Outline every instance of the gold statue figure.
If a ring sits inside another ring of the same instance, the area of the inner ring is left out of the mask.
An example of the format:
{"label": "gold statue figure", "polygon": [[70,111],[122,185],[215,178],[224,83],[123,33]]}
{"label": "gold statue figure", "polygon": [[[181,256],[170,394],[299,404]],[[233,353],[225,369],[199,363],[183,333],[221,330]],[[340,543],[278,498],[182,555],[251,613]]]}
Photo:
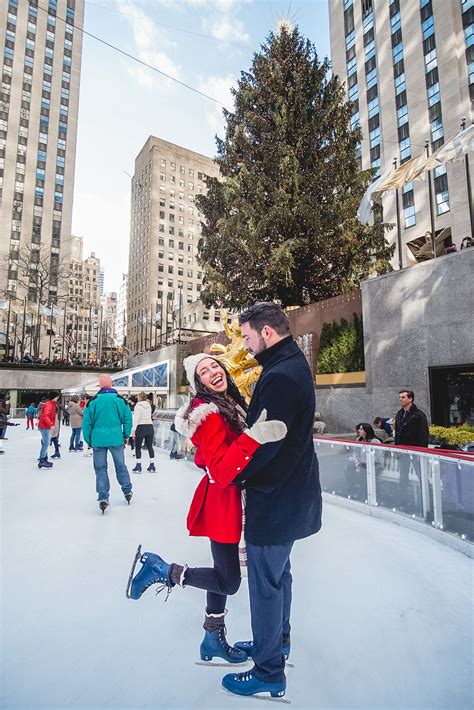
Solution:
{"label": "gold statue figure", "polygon": [[248,352],[245,348],[244,340],[236,316],[229,325],[227,311],[222,311],[221,318],[225,332],[231,342],[226,346],[216,343],[210,346],[210,351],[216,354],[216,358],[223,363],[231,376],[240,392],[244,397],[247,403],[250,401],[251,393],[251,385],[259,379],[262,368],[258,363]]}

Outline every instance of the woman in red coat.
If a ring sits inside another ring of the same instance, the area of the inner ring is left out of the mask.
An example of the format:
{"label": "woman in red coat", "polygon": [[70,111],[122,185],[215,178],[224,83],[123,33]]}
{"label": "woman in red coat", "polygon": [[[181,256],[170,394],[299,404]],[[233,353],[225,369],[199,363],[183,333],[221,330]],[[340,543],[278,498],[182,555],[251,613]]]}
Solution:
{"label": "woman in red coat", "polygon": [[[169,590],[175,585],[196,587],[208,591],[204,626],[205,635],[200,648],[202,661],[211,661],[214,656],[231,663],[245,662],[248,657],[246,653],[229,645],[226,640],[224,620],[227,595],[236,594],[241,582],[238,548],[242,527],[241,487],[232,484],[233,480],[248,464],[261,444],[282,439],[286,433],[285,424],[274,421],[264,421],[265,415],[250,429],[245,428],[246,403],[221,362],[204,353],[187,357],[184,362],[192,396],[190,404],[178,411],[175,420],[176,429],[191,440],[196,448],[195,463],[206,472],[194,494],[187,518],[187,525],[190,535],[209,537],[214,565],[208,568],[194,568],[174,563],[169,564],[156,554],[148,552],[141,554],[139,546],[126,590],[129,598],[138,599],[151,584],[161,584]],[[143,567],[132,580],[135,565],[139,557]]]}

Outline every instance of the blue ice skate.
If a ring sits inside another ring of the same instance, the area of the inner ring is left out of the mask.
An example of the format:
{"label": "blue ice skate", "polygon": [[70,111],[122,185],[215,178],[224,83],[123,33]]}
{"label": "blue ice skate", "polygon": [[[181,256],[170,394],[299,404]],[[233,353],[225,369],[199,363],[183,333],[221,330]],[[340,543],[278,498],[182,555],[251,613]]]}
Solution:
{"label": "blue ice skate", "polygon": [[[226,630],[224,625],[212,631],[205,630],[205,635],[200,647],[200,656],[202,661],[206,662],[206,665],[212,662],[214,657],[222,659],[227,663],[236,664],[245,663],[248,657],[245,652],[228,644],[226,637]],[[221,665],[215,663],[211,665]]]}
{"label": "blue ice skate", "polygon": [[[132,566],[128,581],[126,592],[127,598],[138,600],[150,585],[155,584],[159,584],[162,586],[156,590],[156,594],[167,588],[168,592],[167,597],[175,583],[171,582],[170,571],[170,565],[157,555],[150,552],[145,552],[141,555],[141,545],[139,545]],[[138,560],[140,560],[142,567],[140,571],[133,577],[134,570]]]}
{"label": "blue ice skate", "polygon": [[278,682],[267,682],[259,680],[253,673],[253,669],[242,673],[225,675],[222,681],[222,685],[226,691],[239,695],[246,696],[251,696],[262,693],[270,693],[271,698],[283,698],[286,691],[286,681]]}
{"label": "blue ice skate", "polygon": [[[240,641],[235,643],[234,647],[243,651],[250,657],[253,657],[254,647],[253,639],[248,641]],[[286,662],[289,658],[291,650],[291,644],[290,643],[282,646],[282,653],[284,658]]]}

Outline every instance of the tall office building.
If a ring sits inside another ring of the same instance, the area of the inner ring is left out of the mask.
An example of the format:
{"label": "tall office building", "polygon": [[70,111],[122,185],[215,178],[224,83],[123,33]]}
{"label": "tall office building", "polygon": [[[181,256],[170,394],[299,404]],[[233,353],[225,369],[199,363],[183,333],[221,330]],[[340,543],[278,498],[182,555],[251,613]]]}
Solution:
{"label": "tall office building", "polygon": [[57,326],[59,334],[65,333],[66,354],[71,358],[85,362],[92,356],[96,359],[101,353],[101,338],[103,314],[101,310],[100,283],[100,261],[93,251],[88,258],[83,259],[83,237],[73,235],[63,243],[64,256],[69,268],[69,283],[68,296],[66,305],[62,304],[64,315],[58,319]]}
{"label": "tall office building", "polygon": [[127,305],[127,281],[128,275],[124,273],[122,275],[122,281],[119,288],[117,303],[117,309],[115,330],[116,334],[117,346],[126,346],[126,337],[127,331],[126,327]]}
{"label": "tall office building", "polygon": [[[0,44],[2,51],[2,82],[0,103],[0,290],[16,296],[13,303],[27,295],[29,302],[54,302],[60,294],[61,286],[55,273],[62,257],[62,241],[71,234],[71,227],[82,39],[84,0],[1,0],[0,9]],[[40,294],[35,279],[37,264],[46,261],[51,267],[46,291]],[[24,268],[25,257],[28,282],[22,285]]]}
{"label": "tall office building", "polygon": [[202,270],[197,261],[197,248],[201,230],[200,217],[194,201],[196,196],[206,191],[204,176],[218,177],[219,170],[213,159],[155,137],[150,136],[135,161],[135,171],[132,179],[131,218],[127,307],[127,347],[133,352],[146,349],[164,341],[166,334],[178,333],[176,313],[183,304],[191,303],[199,298],[202,282]]}
{"label": "tall office building", "polygon": [[[427,143],[430,154],[459,131],[462,119],[469,125],[472,119],[471,99],[474,95],[474,8],[472,0],[329,0],[330,14],[331,48],[334,71],[346,85],[348,98],[353,102],[352,125],[360,124],[363,135],[360,151],[361,164],[364,169],[372,167],[382,174],[396,162],[398,166],[410,158],[425,153]],[[451,232],[452,241],[458,246],[464,237],[471,234],[468,193],[465,162],[461,160],[435,169],[431,172],[432,218],[439,241]],[[429,182],[416,181],[405,185],[399,192],[402,266],[408,266],[429,253],[427,232],[431,232]],[[396,197],[388,193],[383,199],[384,220],[397,225]],[[397,242],[397,229],[386,235],[390,242]],[[395,253],[394,266],[399,263],[399,254]],[[441,242],[437,251],[443,251]]]}

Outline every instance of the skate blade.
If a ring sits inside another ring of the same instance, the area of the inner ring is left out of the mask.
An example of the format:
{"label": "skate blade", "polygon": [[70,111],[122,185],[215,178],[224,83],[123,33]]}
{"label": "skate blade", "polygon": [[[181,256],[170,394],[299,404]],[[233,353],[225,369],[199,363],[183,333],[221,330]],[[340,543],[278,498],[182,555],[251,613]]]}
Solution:
{"label": "skate blade", "polygon": [[247,660],[237,663],[233,663],[222,661],[223,662],[205,661],[196,661],[195,663],[196,665],[214,667],[220,667],[231,668],[245,666],[253,659],[249,658]]}
{"label": "skate blade", "polygon": [[130,598],[130,590],[133,577],[135,571],[136,565],[141,556],[141,543],[137,548],[128,579],[126,590],[126,598]]}
{"label": "skate blade", "polygon": [[231,692],[224,688],[221,689],[227,694],[225,695],[230,695],[234,697],[242,699],[242,698],[254,700],[265,701],[275,703],[287,704],[291,704],[291,701],[289,699],[282,697],[273,697],[270,695],[255,694],[253,695],[242,695]]}

